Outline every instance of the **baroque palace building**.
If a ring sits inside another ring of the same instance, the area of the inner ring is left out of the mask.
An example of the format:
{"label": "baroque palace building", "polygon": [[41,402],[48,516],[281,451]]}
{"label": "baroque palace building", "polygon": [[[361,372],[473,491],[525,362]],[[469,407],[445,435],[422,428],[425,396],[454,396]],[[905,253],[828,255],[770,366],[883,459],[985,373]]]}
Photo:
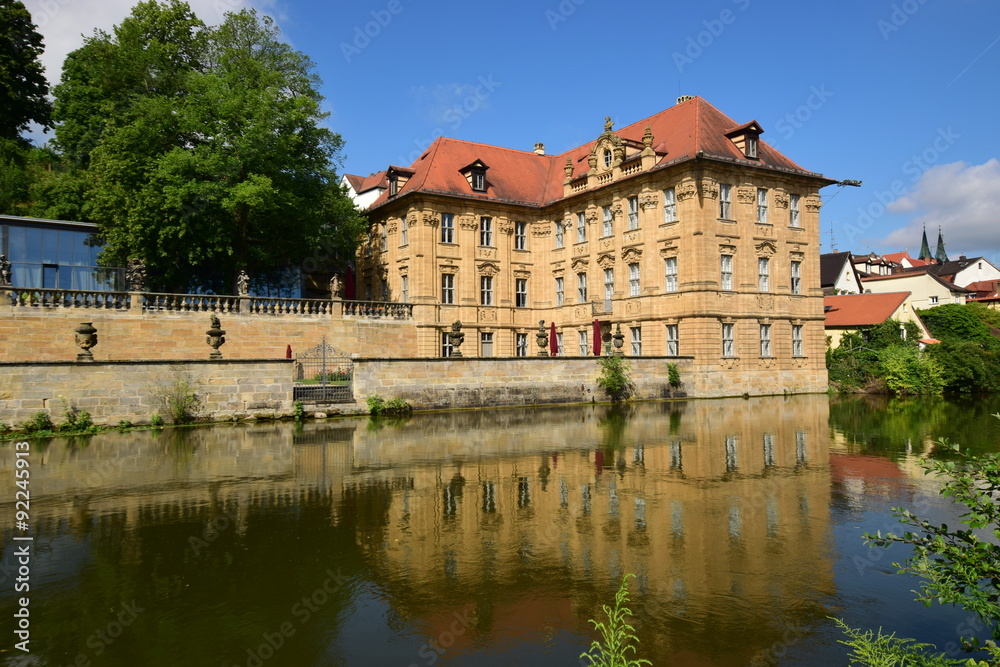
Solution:
{"label": "baroque palace building", "polygon": [[756,121],[738,124],[700,97],[684,96],[675,106],[616,131],[609,117],[595,140],[560,155],[546,155],[543,145],[524,151],[440,137],[410,166],[390,166],[385,173],[385,189],[369,206],[370,233],[357,258],[357,299],[414,303],[419,356],[447,356],[455,352],[449,334],[453,321],[463,322],[463,356],[534,356],[541,353],[535,335],[555,323],[560,355],[594,355],[594,320],[599,320],[604,355],[620,326],[626,356],[693,357],[693,367],[709,385],[744,385],[752,392],[826,390],[824,319],[819,265],[821,188],[837,182],[802,168],[760,139],[763,129]]}

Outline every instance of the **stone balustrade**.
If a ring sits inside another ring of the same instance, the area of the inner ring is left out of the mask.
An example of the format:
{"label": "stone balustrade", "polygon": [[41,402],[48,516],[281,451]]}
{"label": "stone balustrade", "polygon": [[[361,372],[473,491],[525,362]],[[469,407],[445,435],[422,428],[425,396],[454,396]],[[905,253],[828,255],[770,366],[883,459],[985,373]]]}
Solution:
{"label": "stone balustrade", "polygon": [[401,320],[412,319],[413,315],[413,304],[401,303],[362,301],[342,301],[343,316],[377,319],[397,319]]}
{"label": "stone balustrade", "polygon": [[[7,304],[13,307],[46,309],[73,308],[136,311],[146,314],[173,313],[198,313],[260,315],[332,316],[339,312],[343,315],[357,318],[411,320],[413,316],[413,304],[364,301],[338,301],[327,299],[305,299],[270,297],[131,292],[112,292],[89,290],[0,288],[0,304]],[[337,310],[336,303],[342,304]]]}
{"label": "stone balustrade", "polygon": [[111,292],[91,290],[26,289],[18,288],[6,288],[7,297],[6,302],[13,306],[39,308],[83,308],[106,309],[130,309],[130,294],[123,292]]}

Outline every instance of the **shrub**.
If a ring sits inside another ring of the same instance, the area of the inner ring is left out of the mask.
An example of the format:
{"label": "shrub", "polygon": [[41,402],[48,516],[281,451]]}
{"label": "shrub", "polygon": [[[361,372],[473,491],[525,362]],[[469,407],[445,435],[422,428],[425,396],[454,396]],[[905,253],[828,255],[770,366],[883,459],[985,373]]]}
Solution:
{"label": "shrub", "polygon": [[5,422],[0,421],[0,434],[6,434],[10,432],[12,430],[10,426]]}
{"label": "shrub", "polygon": [[374,417],[378,417],[386,415],[398,415],[396,416],[408,415],[412,413],[412,406],[405,399],[397,398],[386,400],[377,394],[373,394],[366,399],[367,404],[370,415]]}
{"label": "shrub", "polygon": [[179,378],[169,385],[159,387],[160,398],[166,412],[172,423],[177,424],[185,424],[194,421],[200,401],[195,392],[195,388],[191,381],[185,378]]}
{"label": "shrub", "polygon": [[681,382],[681,377],[679,369],[676,363],[667,363],[668,379],[670,386],[676,388],[680,386]]}
{"label": "shrub", "polygon": [[293,413],[295,421],[298,422],[302,420],[304,416],[304,406],[302,401],[295,401]]}
{"label": "shrub", "polygon": [[625,575],[615,598],[615,604],[613,608],[606,605],[601,606],[608,620],[606,624],[590,619],[589,621],[601,635],[601,641],[594,640],[589,650],[580,655],[580,660],[587,659],[591,667],[639,667],[644,664],[651,665],[650,661],[642,659],[630,659],[626,657],[629,652],[636,654],[638,641],[634,627],[627,621],[632,615],[631,610],[625,606],[629,601],[628,592],[628,579],[636,575],[630,573]]}
{"label": "shrub", "polygon": [[151,426],[156,427],[162,427],[165,423],[163,419],[158,412],[154,412],[151,417],[150,422]]}
{"label": "shrub", "polygon": [[47,412],[41,411],[34,414],[32,418],[24,422],[20,426],[20,430],[29,433],[35,433],[41,431],[53,431],[54,425]]}
{"label": "shrub", "polygon": [[632,392],[632,385],[629,373],[630,365],[624,357],[618,356],[604,356],[597,361],[601,371],[596,381],[599,387],[605,390],[613,401],[627,400]]}
{"label": "shrub", "polygon": [[877,356],[877,375],[884,380],[889,390],[898,395],[940,395],[944,387],[944,380],[942,370],[935,360],[912,347],[894,346],[881,350]]}
{"label": "shrub", "polygon": [[118,423],[118,428],[123,431],[128,429],[132,427],[133,425],[131,421],[125,419],[121,419]]}

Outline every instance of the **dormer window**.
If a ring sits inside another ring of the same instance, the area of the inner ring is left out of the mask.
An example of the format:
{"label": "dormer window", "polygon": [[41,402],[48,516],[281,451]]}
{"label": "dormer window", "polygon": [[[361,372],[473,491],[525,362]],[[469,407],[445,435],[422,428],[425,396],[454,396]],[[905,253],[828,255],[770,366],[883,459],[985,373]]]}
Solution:
{"label": "dormer window", "polygon": [[725,136],[730,139],[739,151],[748,159],[758,159],[759,155],[759,135],[763,133],[763,130],[755,120],[732,129],[725,133]]}
{"label": "dormer window", "polygon": [[465,176],[469,183],[471,190],[475,192],[487,192],[486,172],[489,167],[480,160],[477,160],[459,170]]}
{"label": "dormer window", "polygon": [[391,197],[397,195],[406,184],[409,178],[413,175],[413,171],[409,169],[400,167],[390,166],[386,173],[386,177],[388,184],[388,195]]}
{"label": "dormer window", "polygon": [[605,149],[603,155],[603,159],[604,167],[607,169],[611,168],[613,160],[613,152],[609,149]]}
{"label": "dormer window", "polygon": [[389,179],[389,196],[394,196],[398,193],[399,189],[399,184],[398,179],[395,175]]}

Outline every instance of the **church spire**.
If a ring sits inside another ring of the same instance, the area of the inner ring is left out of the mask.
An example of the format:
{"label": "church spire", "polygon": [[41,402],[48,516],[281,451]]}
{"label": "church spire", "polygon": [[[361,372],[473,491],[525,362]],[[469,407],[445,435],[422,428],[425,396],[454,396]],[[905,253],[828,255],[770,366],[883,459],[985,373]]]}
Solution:
{"label": "church spire", "polygon": [[935,258],[939,263],[943,263],[948,261],[948,257],[946,253],[942,234],[940,226],[939,229],[939,233],[937,241],[937,247],[936,249]]}
{"label": "church spire", "polygon": [[926,232],[926,228],[924,228],[923,233],[920,254],[918,255],[918,259],[926,261],[929,261],[933,258],[930,251],[929,246],[927,239]]}

